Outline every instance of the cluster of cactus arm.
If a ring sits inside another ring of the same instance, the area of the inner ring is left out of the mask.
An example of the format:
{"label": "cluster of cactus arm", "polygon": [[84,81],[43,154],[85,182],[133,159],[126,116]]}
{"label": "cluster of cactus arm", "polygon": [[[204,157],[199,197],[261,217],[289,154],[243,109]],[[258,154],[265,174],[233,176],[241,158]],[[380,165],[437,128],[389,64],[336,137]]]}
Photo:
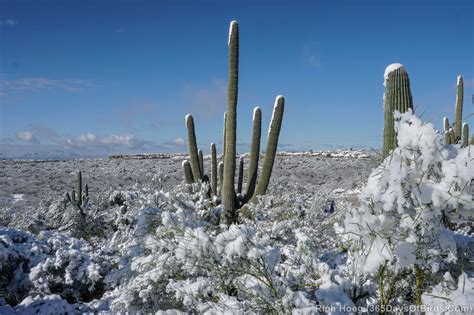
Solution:
{"label": "cluster of cactus arm", "polygon": [[461,147],[467,147],[469,144],[474,145],[474,136],[469,140],[469,125],[466,123],[462,123],[463,117],[462,118],[463,110],[464,86],[462,76],[458,76],[457,83],[457,91],[455,109],[455,123],[451,126],[447,117],[443,117],[444,139],[445,144],[461,144]]}

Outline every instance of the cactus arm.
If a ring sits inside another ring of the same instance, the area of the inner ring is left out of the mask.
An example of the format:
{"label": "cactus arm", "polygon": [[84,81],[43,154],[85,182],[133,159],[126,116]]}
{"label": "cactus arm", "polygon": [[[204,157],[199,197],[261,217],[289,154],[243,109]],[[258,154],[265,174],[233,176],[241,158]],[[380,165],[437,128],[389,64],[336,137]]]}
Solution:
{"label": "cactus arm", "polygon": [[219,180],[219,194],[222,195],[222,186],[224,174],[224,164],[223,162],[219,162],[218,166]]}
{"label": "cactus arm", "polygon": [[71,194],[72,203],[74,204],[78,204],[76,202],[76,193],[75,189],[72,189]]}
{"label": "cactus arm", "polygon": [[443,125],[445,133],[447,131],[449,131],[450,127],[448,118],[446,117],[444,117],[443,120]]}
{"label": "cactus arm", "polygon": [[190,185],[191,184],[193,183],[193,178],[192,169],[190,164],[188,160],[184,160],[182,163],[182,166],[184,178],[185,182]]}
{"label": "cactus arm", "polygon": [[249,166],[246,186],[245,193],[243,200],[244,203],[248,202],[252,197],[254,193],[257,181],[258,171],[258,163],[260,155],[260,147],[261,129],[262,115],[260,107],[255,107],[253,114],[253,123],[252,138],[250,156]]}
{"label": "cactus arm", "polygon": [[201,172],[197,147],[195,131],[193,116],[188,114],[185,119],[188,132],[188,143],[190,159],[190,163],[192,171],[193,179],[195,181],[201,180],[202,176]]}
{"label": "cactus arm", "polygon": [[229,75],[228,86],[227,105],[225,131],[224,166],[224,176],[222,186],[222,203],[224,211],[223,216],[227,224],[232,224],[235,220],[235,209],[234,196],[235,192],[234,188],[235,168],[236,142],[236,119],[237,113],[236,109],[237,105],[238,89],[238,78],[239,38],[238,25],[236,21],[232,21],[230,25],[229,36]]}
{"label": "cactus arm", "polygon": [[217,195],[217,158],[216,147],[215,143],[211,143],[211,190],[214,195]]}
{"label": "cactus arm", "polygon": [[461,139],[462,127],[462,122],[463,100],[464,91],[463,86],[463,80],[462,76],[458,76],[457,81],[457,93],[456,97],[455,114],[455,121],[454,125],[455,137],[456,142]]}
{"label": "cactus arm", "polygon": [[243,157],[240,157],[239,162],[238,182],[237,187],[237,194],[241,194],[242,192],[243,179],[244,167],[244,161]]}
{"label": "cactus arm", "polygon": [[284,110],[284,97],[280,95],[276,99],[271,121],[269,129],[269,133],[267,143],[260,179],[257,185],[254,195],[250,201],[255,202],[257,197],[266,193],[269,183],[276,153],[277,149],[279,136],[281,128],[282,121]]}
{"label": "cactus arm", "polygon": [[452,144],[456,144],[456,139],[455,132],[453,128],[450,128],[449,131],[450,139],[450,143]]}
{"label": "cactus arm", "polygon": [[469,142],[469,125],[467,123],[463,123],[462,130],[462,142],[461,147],[467,147]]}
{"label": "cactus arm", "polygon": [[200,148],[198,151],[199,164],[200,170],[202,177],[204,176],[204,167],[203,152]]}
{"label": "cactus arm", "polygon": [[450,133],[449,131],[445,131],[444,134],[444,144],[452,144],[451,141]]}

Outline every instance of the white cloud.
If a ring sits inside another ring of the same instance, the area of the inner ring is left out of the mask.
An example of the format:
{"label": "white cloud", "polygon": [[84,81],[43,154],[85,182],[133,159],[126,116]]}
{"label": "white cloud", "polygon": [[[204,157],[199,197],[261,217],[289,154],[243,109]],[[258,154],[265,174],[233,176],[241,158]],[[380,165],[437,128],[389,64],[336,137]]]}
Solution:
{"label": "white cloud", "polygon": [[3,19],[5,20],[0,20],[0,25],[4,25],[11,26],[17,25],[19,23],[15,20],[11,19]]}
{"label": "white cloud", "polygon": [[169,146],[180,147],[186,146],[186,140],[182,138],[175,138],[177,139],[169,140],[164,142],[163,145]]}
{"label": "white cloud", "polygon": [[0,86],[1,88],[0,93],[4,94],[8,91],[31,92],[35,92],[43,90],[60,90],[68,92],[77,92],[94,86],[90,80],[78,79],[52,79],[44,77],[24,77],[26,78],[12,79],[0,79]]}
{"label": "white cloud", "polygon": [[16,133],[16,137],[19,141],[20,140],[31,143],[39,143],[39,141],[31,131],[19,131]]}

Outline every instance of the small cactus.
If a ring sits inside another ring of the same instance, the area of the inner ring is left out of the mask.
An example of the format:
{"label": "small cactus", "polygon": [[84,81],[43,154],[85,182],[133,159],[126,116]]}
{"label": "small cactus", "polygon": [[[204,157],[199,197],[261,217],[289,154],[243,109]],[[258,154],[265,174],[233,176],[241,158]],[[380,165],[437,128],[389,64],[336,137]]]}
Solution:
{"label": "small cactus", "polygon": [[408,74],[402,64],[391,64],[386,68],[384,76],[385,80],[384,85],[385,85],[384,102],[384,132],[383,155],[385,157],[397,146],[396,133],[394,127],[394,111],[405,112],[409,109],[413,109],[413,103]]}
{"label": "small cactus", "polygon": [[82,187],[82,172],[78,170],[77,177],[77,191],[73,188],[70,195],[67,191],[65,195],[67,200],[77,209],[82,213],[80,214],[84,214],[83,211],[87,205],[89,201],[89,191],[87,183],[85,186],[85,190],[83,192]]}

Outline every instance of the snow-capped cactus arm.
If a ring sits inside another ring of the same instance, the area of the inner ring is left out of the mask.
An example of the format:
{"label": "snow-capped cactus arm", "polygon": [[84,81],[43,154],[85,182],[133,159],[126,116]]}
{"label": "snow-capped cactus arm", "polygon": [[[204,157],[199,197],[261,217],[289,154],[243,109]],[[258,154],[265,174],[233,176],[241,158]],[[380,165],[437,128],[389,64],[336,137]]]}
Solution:
{"label": "snow-capped cactus arm", "polygon": [[443,120],[443,125],[445,133],[447,131],[449,131],[450,127],[449,123],[449,119],[446,117],[444,117]]}
{"label": "snow-capped cactus arm", "polygon": [[244,203],[248,202],[252,197],[254,193],[257,181],[258,171],[258,165],[260,154],[261,125],[262,119],[262,115],[260,107],[255,107],[253,114],[253,121],[252,138],[250,156],[245,194],[244,199]]}
{"label": "snow-capped cactus arm", "polygon": [[272,171],[278,145],[278,141],[281,128],[284,111],[285,102],[284,97],[280,95],[276,98],[272,116],[272,119],[270,123],[268,140],[263,163],[262,168],[260,179],[258,183],[254,194],[251,200],[254,202],[256,201],[258,196],[266,193],[269,183]]}
{"label": "snow-capped cactus arm", "polygon": [[449,131],[445,131],[444,134],[444,144],[453,144],[451,143],[451,139],[450,132]]}
{"label": "snow-capped cactus arm", "polygon": [[217,156],[216,147],[215,143],[211,143],[211,148],[210,146],[211,152],[211,189],[213,194],[216,195],[217,195]]}
{"label": "snow-capped cactus arm", "polygon": [[218,167],[219,181],[218,186],[219,184],[219,192],[221,196],[222,194],[222,187],[224,172],[224,164],[223,162],[219,162]]}
{"label": "snow-capped cactus arm", "polygon": [[198,151],[199,164],[201,175],[204,176],[204,163],[203,152],[200,148]]}
{"label": "snow-capped cactus arm", "polygon": [[184,160],[182,163],[182,167],[183,171],[184,179],[187,184],[192,184],[193,182],[193,178],[191,166],[188,160]]}
{"label": "snow-capped cactus arm", "polygon": [[457,79],[457,91],[455,109],[455,119],[454,126],[455,136],[456,142],[461,139],[462,127],[462,123],[463,101],[463,97],[464,93],[463,84],[463,80],[462,76],[458,76]]}
{"label": "snow-capped cactus arm", "polygon": [[222,203],[224,211],[223,216],[228,224],[232,224],[235,219],[235,210],[234,197],[235,193],[234,182],[235,177],[236,135],[236,130],[238,87],[238,75],[239,53],[239,33],[237,21],[232,21],[230,25],[229,38],[229,73],[226,117],[225,126],[225,137],[224,160],[224,177],[221,185],[222,189]]}
{"label": "snow-capped cactus arm", "polygon": [[201,172],[200,167],[198,152],[196,140],[194,121],[192,115],[188,114],[185,119],[186,121],[186,125],[188,132],[188,140],[189,156],[192,172],[193,177],[193,181],[201,180],[202,176]]}
{"label": "snow-capped cactus arm", "polygon": [[467,147],[469,143],[469,125],[467,123],[463,123],[462,130],[462,143],[461,147]]}

